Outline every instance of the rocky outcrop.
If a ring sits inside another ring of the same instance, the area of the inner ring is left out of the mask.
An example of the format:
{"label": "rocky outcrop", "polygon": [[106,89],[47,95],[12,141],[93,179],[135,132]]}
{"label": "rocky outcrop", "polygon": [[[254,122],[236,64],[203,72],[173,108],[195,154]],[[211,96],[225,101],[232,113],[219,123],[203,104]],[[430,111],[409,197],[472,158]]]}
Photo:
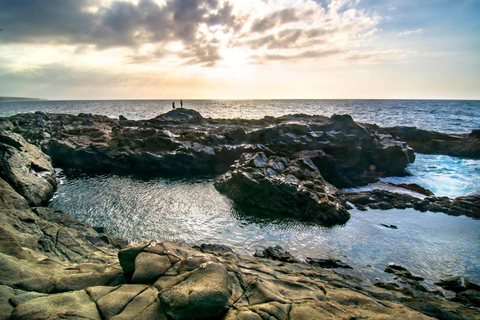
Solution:
{"label": "rocky outcrop", "polygon": [[[33,146],[26,144],[16,135],[3,132],[10,140],[4,138],[1,142],[6,153],[2,160],[2,174],[0,181],[0,319],[134,319],[138,320],[161,319],[222,319],[226,320],[255,319],[297,320],[304,319],[433,319],[429,316],[445,319],[480,319],[478,304],[479,286],[470,282],[445,279],[439,284],[457,295],[451,300],[439,299],[436,292],[422,292],[420,296],[397,285],[373,286],[368,282],[350,275],[343,275],[321,267],[322,259],[309,259],[311,265],[298,262],[281,248],[267,248],[269,259],[238,255],[223,245],[202,245],[195,247],[160,241],[149,241],[125,247],[125,241],[111,236],[102,227],[96,228],[73,220],[66,214],[35,204],[31,195],[40,194],[41,203],[45,202],[45,194],[17,184],[31,175],[45,178],[38,185],[49,184],[53,176],[39,174],[37,159],[49,159]],[[262,175],[269,166],[278,174],[287,174],[300,180],[300,175],[320,180],[321,174],[309,157],[281,157],[266,153],[267,147],[263,146],[250,157],[245,159],[253,169],[261,169]],[[230,131],[229,139],[246,139],[248,133],[236,129]],[[22,163],[36,167],[32,170],[20,170],[12,163]],[[186,119],[177,122],[192,121],[188,126],[193,126],[200,120],[188,114]],[[50,147],[51,135],[45,131],[39,135]],[[20,162],[7,157],[19,151],[23,154]],[[165,123],[178,121],[174,118],[154,120]],[[329,184],[322,182],[318,189],[332,188]],[[2,128],[14,128],[17,124],[6,124]],[[87,122],[91,115],[78,115]],[[348,130],[363,130],[350,124]],[[36,114],[42,119],[51,116],[44,114]],[[311,188],[306,182],[298,187]],[[283,121],[267,118],[267,122]],[[105,118],[103,122],[108,123],[112,120]],[[296,117],[285,117],[290,120]]]}
{"label": "rocky outcrop", "polygon": [[435,212],[442,212],[449,215],[458,216],[463,215],[477,219],[480,219],[480,195],[458,197],[454,199],[446,197],[427,197],[423,199],[407,194],[394,193],[389,191],[376,189],[371,191],[355,192],[349,192],[345,193],[345,199],[356,206],[360,210],[366,210],[367,207],[374,209],[388,210],[393,208],[400,209],[412,208],[422,212],[428,211]]}
{"label": "rocky outcrop", "polygon": [[263,152],[253,154],[249,153],[243,154],[235,165],[234,169],[219,177],[215,182],[216,189],[227,195],[238,205],[247,208],[253,208],[282,215],[294,217],[301,220],[314,221],[326,225],[345,223],[350,217],[344,203],[337,198],[336,194],[338,190],[332,185],[325,181],[309,158],[297,159],[289,161],[287,158],[275,156],[267,157]]}
{"label": "rocky outcrop", "polygon": [[0,156],[2,160],[0,163],[0,177],[7,182],[28,201],[30,205],[35,206],[45,204],[51,197],[56,187],[56,179],[55,172],[51,164],[49,157],[42,153],[38,148],[24,140],[20,135],[7,131],[0,132]]}
{"label": "rocky outcrop", "polygon": [[277,118],[269,117],[258,120],[224,119],[205,119],[196,111],[180,108],[149,120],[120,120],[89,114],[71,115],[38,113],[17,115],[3,120],[4,125],[21,134],[48,153],[56,166],[104,173],[111,172],[122,174],[144,174],[162,176],[216,175],[225,173],[244,152],[263,152],[268,156],[274,154],[291,159],[294,154],[303,151],[316,151],[317,157],[310,157],[316,165],[321,163],[328,164],[318,166],[325,179],[338,187],[349,187],[370,182],[379,176],[392,175],[404,175],[407,164],[414,161],[414,154],[405,144],[387,135],[380,137],[367,127],[354,122],[349,115],[336,115],[329,118],[318,116],[294,115]]}
{"label": "rocky outcrop", "polygon": [[474,130],[469,134],[449,134],[432,131],[428,131],[412,127],[397,126],[395,127],[391,127],[381,128],[380,131],[384,133],[389,134],[396,138],[407,142],[416,152],[428,154],[441,154],[460,157],[476,158],[476,159],[480,158],[480,139],[478,134],[478,130]]}

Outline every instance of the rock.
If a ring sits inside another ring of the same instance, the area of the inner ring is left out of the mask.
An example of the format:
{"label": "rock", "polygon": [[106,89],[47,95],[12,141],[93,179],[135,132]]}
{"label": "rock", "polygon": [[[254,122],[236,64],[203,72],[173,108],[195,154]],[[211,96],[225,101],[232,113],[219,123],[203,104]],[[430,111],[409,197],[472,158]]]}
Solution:
{"label": "rock", "polygon": [[35,146],[27,142],[20,135],[10,132],[2,132],[0,135],[0,156],[3,160],[0,163],[0,176],[6,181],[33,206],[45,204],[50,198],[56,187],[56,179],[55,172],[50,162],[50,159]]}
{"label": "rock", "polygon": [[119,120],[122,121],[128,121],[128,120],[125,116],[121,115],[119,115]]}
{"label": "rock", "polygon": [[149,283],[153,284],[157,279],[169,269],[172,265],[170,260],[167,256],[163,256],[152,253],[142,252],[135,259],[135,271],[132,277],[132,283]]}
{"label": "rock", "polygon": [[14,309],[11,318],[12,320],[31,319],[59,319],[67,317],[71,319],[90,319],[101,320],[102,318],[99,313],[96,304],[84,290],[76,291],[58,294],[49,295],[44,297],[40,297],[21,304]]}
{"label": "rock", "polygon": [[435,194],[429,190],[422,187],[417,184],[413,183],[414,184],[400,184],[388,183],[391,185],[409,190],[413,191],[426,196],[432,196]]}
{"label": "rock", "polygon": [[415,150],[415,152],[427,154],[442,154],[459,157],[480,158],[480,141],[476,135],[475,130],[473,130],[471,134],[448,134],[431,131],[422,130],[415,127],[410,127],[399,126],[395,127],[381,128],[380,131],[384,133],[388,133],[405,141]]}
{"label": "rock", "polygon": [[101,313],[104,318],[109,318],[120,314],[132,300],[150,287],[143,285],[123,285],[105,295],[99,298],[96,302]]}
{"label": "rock", "polygon": [[4,180],[0,177],[0,209],[10,209],[25,210],[29,210],[29,203],[19,194]]}
{"label": "rock", "polygon": [[405,165],[414,160],[411,149],[384,133],[381,139],[366,127],[357,123],[348,115],[334,116],[330,118],[319,116],[293,115],[276,118],[269,117],[258,120],[226,119],[204,119],[197,111],[181,108],[148,120],[118,120],[96,115],[26,114],[14,116],[8,119],[14,130],[24,135],[28,140],[36,143],[51,156],[56,166],[82,170],[95,173],[138,174],[151,176],[182,177],[197,175],[216,175],[225,173],[233,163],[242,153],[263,151],[267,157],[274,153],[289,158],[295,153],[305,151],[323,151],[326,157],[315,162],[327,180],[338,187],[352,187],[357,184],[365,184],[383,175],[404,174]]}
{"label": "rock", "polygon": [[404,267],[397,265],[393,264],[389,264],[385,269],[384,271],[388,273],[392,273],[393,274],[401,279],[400,282],[407,283],[414,289],[419,291],[426,292],[427,290],[426,288],[422,286],[419,282],[424,280],[424,278],[418,276],[414,276],[411,272]]}
{"label": "rock", "polygon": [[255,257],[259,257],[264,258],[281,261],[283,262],[287,262],[291,263],[298,262],[298,260],[293,257],[289,252],[284,250],[281,246],[277,245],[276,246],[267,248],[262,250],[257,250],[254,254]]}
{"label": "rock", "polygon": [[234,253],[234,251],[229,247],[224,245],[214,244],[201,244],[199,248],[200,251],[207,253],[211,253],[217,255],[221,255],[225,254]]}
{"label": "rock", "polygon": [[379,225],[383,226],[387,228],[394,229],[398,229],[398,227],[394,225],[381,224]]}
{"label": "rock", "polygon": [[456,275],[458,276],[454,276],[447,278],[442,279],[434,283],[434,284],[439,286],[446,290],[449,290],[458,293],[464,291],[468,290],[467,289],[464,284],[464,279],[460,276]]}
{"label": "rock", "polygon": [[189,319],[193,318],[200,319],[206,319],[215,317],[225,313],[232,303],[231,298],[231,290],[229,287],[229,276],[225,267],[219,264],[211,263],[203,266],[194,271],[187,279],[179,284],[161,291],[159,297],[162,305],[168,315],[174,319]]}
{"label": "rock", "polygon": [[12,304],[9,301],[10,298],[14,296],[14,291],[10,287],[2,285],[0,285],[0,320],[5,320],[10,319],[11,314],[14,308]]}
{"label": "rock", "polygon": [[243,154],[233,169],[215,180],[215,188],[228,196],[237,204],[245,208],[253,208],[269,212],[293,217],[300,220],[313,221],[326,225],[340,224],[347,222],[350,216],[345,208],[345,204],[336,197],[337,189],[325,181],[309,158],[290,160],[283,157],[272,156],[268,158],[262,152],[253,154]]}
{"label": "rock", "polygon": [[306,262],[311,265],[316,266],[323,268],[329,268],[327,269],[338,268],[353,269],[352,267],[346,264],[339,260],[333,259],[323,259],[306,257]]}

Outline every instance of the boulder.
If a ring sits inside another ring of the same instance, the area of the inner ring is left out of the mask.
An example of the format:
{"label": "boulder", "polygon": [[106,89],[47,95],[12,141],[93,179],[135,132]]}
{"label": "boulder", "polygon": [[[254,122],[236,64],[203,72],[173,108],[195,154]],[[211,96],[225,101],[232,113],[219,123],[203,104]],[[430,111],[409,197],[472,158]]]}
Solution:
{"label": "boulder", "polygon": [[216,179],[215,188],[228,196],[237,204],[245,208],[253,208],[267,212],[293,217],[300,220],[317,222],[326,225],[341,224],[347,222],[350,216],[343,202],[336,196],[337,190],[334,186],[325,181],[316,167],[309,158],[295,159],[290,161],[286,158],[274,156],[268,158],[263,152],[253,154],[249,153],[243,154],[235,165],[234,169]]}
{"label": "boulder", "polygon": [[25,139],[19,135],[11,132],[4,132],[0,133],[0,156],[2,160],[0,163],[0,177],[6,181],[21,195],[28,201],[31,206],[38,206],[47,203],[56,188],[56,176],[49,157],[35,146],[25,141]]}
{"label": "boulder", "polygon": [[174,319],[206,319],[213,318],[225,313],[232,303],[231,298],[232,294],[229,282],[229,275],[226,269],[223,265],[214,263],[207,263],[196,270],[184,281],[177,285],[168,288],[160,292],[159,297],[162,305],[169,316]]}
{"label": "boulder", "polygon": [[292,263],[294,262],[298,262],[298,260],[293,257],[289,252],[284,250],[281,246],[277,245],[276,246],[267,248],[262,250],[257,250],[254,254],[255,257],[267,258],[270,259],[275,260]]}

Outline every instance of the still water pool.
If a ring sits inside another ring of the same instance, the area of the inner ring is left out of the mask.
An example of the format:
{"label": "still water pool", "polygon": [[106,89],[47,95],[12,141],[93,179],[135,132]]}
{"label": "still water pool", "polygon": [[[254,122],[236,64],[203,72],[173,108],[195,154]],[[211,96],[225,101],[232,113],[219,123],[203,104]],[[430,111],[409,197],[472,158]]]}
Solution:
{"label": "still water pool", "polygon": [[[365,211],[351,210],[351,218],[345,225],[328,228],[286,219],[276,219],[256,217],[237,210],[230,200],[215,190],[212,180],[177,180],[155,179],[147,180],[111,175],[97,176],[82,176],[74,178],[63,178],[51,206],[69,213],[73,218],[87,222],[94,226],[104,226],[114,235],[137,241],[152,239],[184,242],[190,244],[213,243],[228,245],[240,254],[252,254],[256,249],[279,244],[300,259],[308,257],[337,258],[354,266],[370,279],[379,278],[386,281],[389,276],[382,271],[389,262],[405,266],[413,273],[425,278],[431,283],[440,278],[456,274],[463,275],[476,282],[480,282],[480,221],[465,217],[453,217],[441,213],[421,212],[411,210]],[[414,182],[431,189],[438,195],[456,196],[470,194],[479,194],[480,161],[460,159],[451,157],[418,155],[417,160],[409,169],[413,176],[402,178],[389,178],[394,182]],[[384,228],[381,224],[396,225],[398,229]]]}

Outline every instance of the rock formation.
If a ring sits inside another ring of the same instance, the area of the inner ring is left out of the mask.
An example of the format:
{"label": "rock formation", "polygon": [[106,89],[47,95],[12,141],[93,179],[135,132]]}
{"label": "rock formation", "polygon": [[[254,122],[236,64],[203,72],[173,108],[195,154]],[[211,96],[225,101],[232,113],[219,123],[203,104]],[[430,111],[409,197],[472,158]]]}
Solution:
{"label": "rock formation", "polygon": [[56,166],[95,172],[114,172],[122,174],[145,174],[149,175],[187,177],[193,175],[216,175],[225,173],[244,152],[264,152],[267,156],[276,155],[290,159],[299,152],[310,151],[311,159],[328,181],[338,187],[348,187],[365,184],[380,176],[405,174],[404,169],[414,158],[413,151],[402,142],[385,135],[381,138],[368,128],[357,123],[348,115],[336,115],[329,118],[318,116],[294,115],[277,118],[269,117],[257,120],[221,119],[205,119],[196,111],[180,108],[149,120],[120,120],[89,114],[74,115],[37,113],[16,115],[2,120],[0,124],[26,137],[28,141],[40,146],[49,155]]}
{"label": "rock formation", "polygon": [[382,128],[380,131],[407,142],[416,152],[428,154],[441,154],[460,157],[474,158],[479,159],[480,157],[480,138],[477,130],[473,130],[470,134],[448,134],[432,131],[428,131],[412,127],[396,126],[398,127],[392,127]]}
{"label": "rock formation", "polygon": [[244,153],[236,163],[234,169],[219,177],[215,182],[215,187],[221,192],[226,194],[238,205],[245,206],[294,217],[300,220],[313,221],[326,225],[339,224],[347,222],[350,216],[345,207],[346,203],[338,199],[336,195],[338,191],[335,187],[324,180],[319,171],[309,158],[290,160],[284,157],[272,156],[268,159],[263,152],[253,154],[249,153]]}
{"label": "rock formation", "polygon": [[[20,144],[3,138],[4,150],[9,155],[2,158],[3,163],[24,155],[19,163],[27,165],[37,163],[33,170],[17,170],[18,166],[2,164],[0,214],[0,319],[142,319],[222,319],[226,320],[255,319],[299,320],[308,319],[431,319],[440,314],[442,319],[480,319],[478,304],[478,286],[466,281],[456,286],[449,285],[452,281],[443,280],[442,285],[458,293],[456,299],[439,299],[434,292],[417,293],[406,288],[391,286],[373,286],[366,281],[319,267],[316,259],[311,265],[292,261],[288,263],[264,258],[237,255],[230,249],[220,245],[202,245],[194,248],[173,243],[158,241],[148,241],[123,248],[125,243],[111,236],[102,228],[93,228],[84,223],[74,221],[65,213],[52,210],[32,200],[37,198],[44,204],[47,196],[42,185],[50,185],[51,175],[41,174],[47,166],[33,161],[46,158],[36,146],[26,144],[16,135],[3,131],[1,137],[9,137]],[[34,188],[19,187],[17,181],[33,178],[36,183]],[[39,174],[45,181],[38,182]]]}

